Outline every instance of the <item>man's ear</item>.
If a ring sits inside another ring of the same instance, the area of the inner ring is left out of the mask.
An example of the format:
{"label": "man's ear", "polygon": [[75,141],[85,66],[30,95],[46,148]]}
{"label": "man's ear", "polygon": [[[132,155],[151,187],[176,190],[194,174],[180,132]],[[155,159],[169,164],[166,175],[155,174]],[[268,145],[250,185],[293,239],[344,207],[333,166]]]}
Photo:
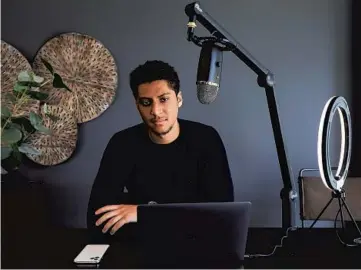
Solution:
{"label": "man's ear", "polygon": [[177,97],[178,107],[181,107],[183,103],[183,100],[182,93],[183,92],[179,91]]}

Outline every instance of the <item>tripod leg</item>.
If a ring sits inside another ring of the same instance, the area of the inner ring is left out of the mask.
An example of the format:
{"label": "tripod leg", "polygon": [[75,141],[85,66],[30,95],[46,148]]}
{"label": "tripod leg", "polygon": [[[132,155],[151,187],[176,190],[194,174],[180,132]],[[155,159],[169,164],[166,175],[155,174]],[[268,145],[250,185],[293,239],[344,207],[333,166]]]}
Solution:
{"label": "tripod leg", "polygon": [[313,228],[313,227],[315,224],[319,219],[325,211],[327,208],[331,203],[334,198],[332,196],[331,199],[329,201],[319,214],[310,227],[310,229]]}
{"label": "tripod leg", "polygon": [[341,198],[340,197],[338,198],[339,208],[341,219],[342,230],[344,231],[345,227],[344,222],[344,220],[342,208]]}
{"label": "tripod leg", "polygon": [[360,235],[361,237],[361,231],[353,217],[348,207],[344,198],[341,198],[342,202],[343,200],[343,205],[344,205],[352,221]]}

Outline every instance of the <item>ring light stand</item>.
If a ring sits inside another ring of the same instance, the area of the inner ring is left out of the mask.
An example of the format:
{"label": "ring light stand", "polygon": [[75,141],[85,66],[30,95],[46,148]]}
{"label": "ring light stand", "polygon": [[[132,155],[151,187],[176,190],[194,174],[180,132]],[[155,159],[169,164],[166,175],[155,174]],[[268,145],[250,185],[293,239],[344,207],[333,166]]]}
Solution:
{"label": "ring light stand", "polygon": [[[352,139],[351,120],[349,108],[345,99],[340,96],[334,96],[328,100],[323,110],[321,117],[318,133],[317,151],[318,159],[318,164],[321,178],[324,184],[331,192],[331,198],[319,214],[310,227],[313,228],[313,227],[334,199],[338,199],[339,211],[341,218],[342,229],[344,230],[344,218],[342,208],[344,206],[353,223],[361,237],[361,232],[345,200],[346,196],[345,190],[343,189],[348,173],[351,155],[351,143]],[[334,175],[331,166],[329,148],[331,126],[335,112],[339,112],[341,127],[341,149],[338,167],[336,174]]]}

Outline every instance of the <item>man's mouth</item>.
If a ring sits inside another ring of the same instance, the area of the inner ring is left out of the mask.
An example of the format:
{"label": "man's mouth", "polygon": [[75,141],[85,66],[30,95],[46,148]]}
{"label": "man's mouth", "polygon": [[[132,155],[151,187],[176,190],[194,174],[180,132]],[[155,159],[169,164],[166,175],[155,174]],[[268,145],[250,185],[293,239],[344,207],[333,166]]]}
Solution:
{"label": "man's mouth", "polygon": [[165,123],[167,120],[165,119],[159,119],[155,120],[151,120],[152,123],[156,125],[160,125]]}

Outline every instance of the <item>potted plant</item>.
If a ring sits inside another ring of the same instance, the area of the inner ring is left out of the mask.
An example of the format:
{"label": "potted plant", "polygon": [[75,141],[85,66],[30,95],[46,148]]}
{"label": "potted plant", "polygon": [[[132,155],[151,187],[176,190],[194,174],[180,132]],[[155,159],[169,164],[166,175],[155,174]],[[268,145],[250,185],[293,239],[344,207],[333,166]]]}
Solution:
{"label": "potted plant", "polygon": [[[19,245],[14,239],[21,239],[31,236],[28,231],[35,232],[39,231],[43,233],[51,223],[48,198],[46,185],[41,181],[31,181],[21,169],[26,166],[21,166],[27,160],[23,155],[30,154],[40,154],[29,142],[30,136],[37,132],[45,133],[51,136],[51,130],[44,126],[43,121],[43,117],[48,117],[53,121],[57,121],[56,117],[47,112],[47,101],[49,94],[43,90],[41,91],[45,85],[50,84],[53,88],[57,88],[61,91],[71,91],[63,81],[60,75],[56,73],[50,63],[42,59],[43,63],[50,72],[52,76],[47,80],[35,74],[31,71],[21,71],[17,76],[12,92],[7,94],[1,105],[1,140],[2,198],[1,216],[2,218],[2,234],[5,238],[4,243],[5,250],[18,249]],[[24,220],[26,223],[26,230],[22,229]]]}
{"label": "potted plant", "polygon": [[58,73],[54,72],[53,68],[50,63],[43,59],[41,60],[52,75],[52,79],[46,80],[30,71],[21,71],[18,76],[12,92],[6,96],[7,104],[1,104],[1,171],[2,175],[18,171],[19,167],[23,162],[23,158],[24,154],[31,154],[36,155],[40,153],[29,144],[28,140],[29,136],[35,132],[41,132],[50,135],[51,131],[43,125],[43,119],[39,111],[29,110],[23,109],[30,100],[34,100],[40,103],[39,110],[43,110],[43,115],[50,118],[53,121],[57,121],[56,117],[47,112],[47,107],[46,100],[49,94],[41,91],[44,86],[51,83],[54,88],[63,89],[71,91]]}

